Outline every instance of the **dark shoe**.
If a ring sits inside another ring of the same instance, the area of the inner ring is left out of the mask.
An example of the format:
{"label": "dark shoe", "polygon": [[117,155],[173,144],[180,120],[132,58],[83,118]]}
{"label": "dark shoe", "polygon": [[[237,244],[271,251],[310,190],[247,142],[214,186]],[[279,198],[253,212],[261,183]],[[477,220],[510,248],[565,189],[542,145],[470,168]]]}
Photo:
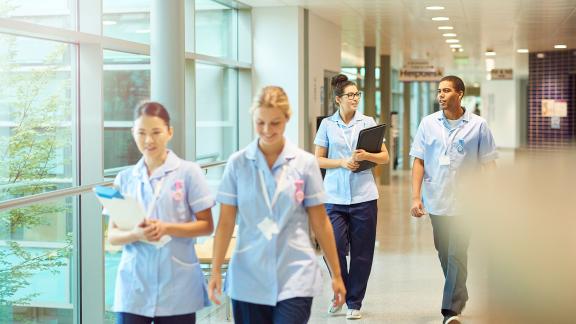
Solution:
{"label": "dark shoe", "polygon": [[452,316],[444,316],[443,324],[461,324],[460,318],[456,315]]}

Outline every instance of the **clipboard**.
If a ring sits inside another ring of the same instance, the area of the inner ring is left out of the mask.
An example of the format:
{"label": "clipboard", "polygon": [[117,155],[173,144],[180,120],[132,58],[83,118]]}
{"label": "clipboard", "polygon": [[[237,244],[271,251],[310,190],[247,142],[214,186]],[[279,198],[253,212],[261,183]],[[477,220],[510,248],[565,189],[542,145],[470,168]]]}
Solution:
{"label": "clipboard", "polygon": [[[386,126],[386,124],[381,124],[361,130],[359,133],[356,149],[362,149],[370,153],[380,153],[384,137]],[[355,173],[360,172],[373,167],[377,164],[370,161],[359,161],[359,167],[353,172]]]}

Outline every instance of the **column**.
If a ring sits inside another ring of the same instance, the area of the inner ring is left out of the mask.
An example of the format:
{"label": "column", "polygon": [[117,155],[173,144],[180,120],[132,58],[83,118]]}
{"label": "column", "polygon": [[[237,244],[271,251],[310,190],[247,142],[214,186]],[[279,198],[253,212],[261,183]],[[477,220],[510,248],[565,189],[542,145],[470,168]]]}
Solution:
{"label": "column", "polygon": [[364,90],[364,115],[375,117],[376,115],[376,104],[375,100],[376,84],[375,74],[376,56],[376,47],[364,47],[364,63],[365,67]]}
{"label": "column", "polygon": [[380,114],[380,123],[387,123],[387,130],[385,134],[386,144],[389,152],[390,160],[389,164],[381,166],[382,172],[380,178],[380,183],[383,185],[389,185],[391,177],[392,156],[391,147],[392,141],[390,125],[391,126],[390,116],[391,108],[391,60],[389,55],[380,55],[380,91],[381,95],[380,100],[380,105],[381,109]]}
{"label": "column", "polygon": [[[184,20],[185,6],[183,0],[173,0],[169,1],[153,0],[152,2],[150,19],[151,29],[150,55],[151,59],[151,99],[162,103],[170,113],[172,125],[175,131],[174,136],[171,142],[171,147],[178,156],[185,157],[185,119],[184,98],[185,72],[186,68],[185,61],[185,29]],[[195,125],[187,125],[193,127]]]}
{"label": "column", "polygon": [[410,170],[410,158],[409,153],[411,141],[410,136],[410,115],[411,111],[410,107],[411,99],[411,82],[405,82],[404,85],[403,101],[404,101],[403,121],[402,130],[402,141],[403,145],[402,152],[402,170]]}

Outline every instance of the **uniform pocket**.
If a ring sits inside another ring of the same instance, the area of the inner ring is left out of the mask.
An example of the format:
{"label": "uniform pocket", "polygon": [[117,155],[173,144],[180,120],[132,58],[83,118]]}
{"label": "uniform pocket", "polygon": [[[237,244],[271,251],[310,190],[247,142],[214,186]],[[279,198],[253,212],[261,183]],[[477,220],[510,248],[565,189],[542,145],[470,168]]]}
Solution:
{"label": "uniform pocket", "polygon": [[199,265],[199,263],[197,262],[193,263],[189,263],[182,261],[174,256],[172,256],[172,259],[175,263],[180,265],[184,267],[188,267],[193,268],[197,265]]}
{"label": "uniform pocket", "polygon": [[173,256],[171,257],[173,272],[171,294],[175,297],[174,302],[178,304],[174,306],[176,310],[178,306],[181,309],[192,309],[194,312],[210,304],[209,303],[206,287],[206,282],[199,262],[191,263],[185,262]]}

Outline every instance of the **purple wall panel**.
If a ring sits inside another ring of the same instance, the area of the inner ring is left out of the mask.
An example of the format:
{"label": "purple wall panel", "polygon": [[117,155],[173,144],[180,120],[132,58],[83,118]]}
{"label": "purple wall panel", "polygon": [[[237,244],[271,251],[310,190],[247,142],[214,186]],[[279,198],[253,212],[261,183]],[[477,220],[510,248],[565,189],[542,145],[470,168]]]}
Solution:
{"label": "purple wall panel", "polygon": [[[529,57],[528,122],[528,145],[534,147],[561,147],[576,143],[576,50],[563,50],[561,51],[544,52],[545,58],[537,58],[537,53],[531,53]],[[551,124],[551,117],[542,117],[541,110],[541,103],[542,99],[568,100],[568,117],[560,117],[560,129],[552,129]]]}

